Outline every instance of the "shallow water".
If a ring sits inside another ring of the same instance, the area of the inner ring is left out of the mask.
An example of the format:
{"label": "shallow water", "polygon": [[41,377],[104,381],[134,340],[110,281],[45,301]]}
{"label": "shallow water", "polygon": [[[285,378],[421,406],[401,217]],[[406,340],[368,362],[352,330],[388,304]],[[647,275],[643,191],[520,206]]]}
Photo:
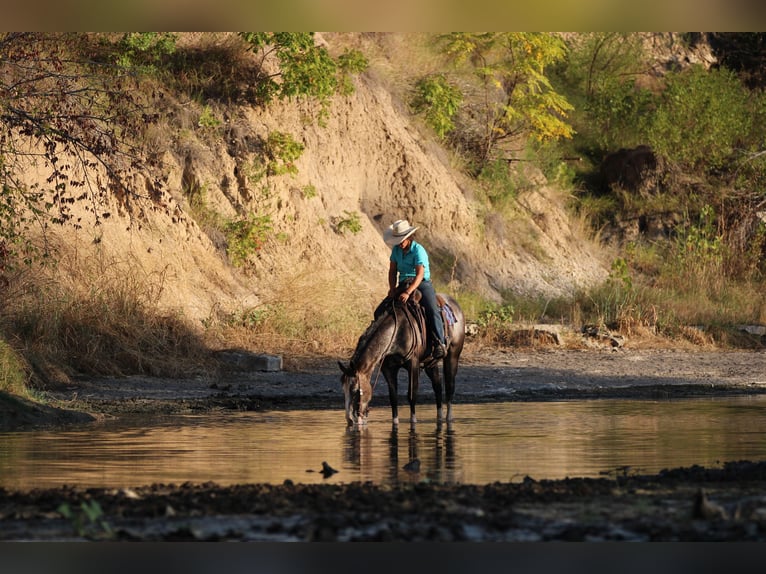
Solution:
{"label": "shallow water", "polygon": [[[68,485],[103,487],[139,486],[154,483],[215,482],[222,485],[245,483],[281,483],[287,479],[302,483],[370,481],[380,484],[426,480],[480,484],[498,481],[521,481],[526,475],[539,480],[581,476],[595,477],[614,472],[651,473],[666,468],[691,465],[716,466],[725,461],[766,459],[766,396],[711,399],[651,400],[606,400],[455,405],[456,422],[438,425],[431,405],[422,405],[418,411],[419,422],[413,427],[406,420],[408,408],[399,409],[403,423],[397,428],[392,427],[386,405],[373,410],[366,428],[346,430],[342,410],[221,413],[165,417],[141,417],[62,431],[0,433],[0,487],[19,489]],[[321,472],[323,460],[339,471],[326,479]],[[402,468],[416,459],[420,464],[419,473]]]}

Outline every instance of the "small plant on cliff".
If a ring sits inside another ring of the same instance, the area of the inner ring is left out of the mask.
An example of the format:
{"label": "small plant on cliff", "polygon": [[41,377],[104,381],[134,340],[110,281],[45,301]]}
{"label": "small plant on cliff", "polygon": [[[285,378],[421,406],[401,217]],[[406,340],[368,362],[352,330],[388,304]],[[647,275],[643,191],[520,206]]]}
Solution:
{"label": "small plant on cliff", "polygon": [[274,176],[289,174],[295,175],[298,171],[295,162],[303,153],[305,146],[293,138],[290,134],[277,131],[269,132],[266,142],[266,154],[268,158],[268,162],[266,166],[266,171],[267,175]]}
{"label": "small plant on cliff", "polygon": [[227,251],[232,262],[235,266],[242,266],[250,255],[259,250],[267,239],[272,229],[272,224],[270,216],[264,215],[251,214],[247,217],[226,223],[225,230],[228,245]]}
{"label": "small plant on cliff", "polygon": [[353,234],[357,234],[362,230],[362,226],[359,214],[356,212],[350,212],[344,209],[344,216],[337,221],[336,226],[337,233],[343,234],[347,231]]}

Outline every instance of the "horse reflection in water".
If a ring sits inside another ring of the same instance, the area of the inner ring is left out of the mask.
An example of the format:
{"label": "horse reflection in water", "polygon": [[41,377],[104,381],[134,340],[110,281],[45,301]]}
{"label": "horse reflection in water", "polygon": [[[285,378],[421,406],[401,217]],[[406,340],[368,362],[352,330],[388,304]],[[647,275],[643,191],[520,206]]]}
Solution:
{"label": "horse reflection in water", "polygon": [[444,397],[439,361],[428,361],[428,344],[423,311],[419,303],[419,293],[416,289],[409,303],[400,303],[396,299],[386,298],[376,311],[374,320],[360,337],[353,355],[347,366],[339,362],[342,373],[341,380],[344,392],[346,419],[349,426],[366,424],[374,387],[372,375],[378,363],[388,386],[393,424],[399,424],[398,410],[397,381],[399,370],[404,368],[408,375],[408,399],[410,407],[410,422],[416,422],[415,406],[419,382],[419,372],[422,367],[431,381],[436,401],[438,421],[443,419],[443,402],[447,405],[446,421],[453,421],[452,406],[459,359],[465,339],[465,320],[461,309],[455,300],[442,294],[437,295],[442,311],[448,343],[445,357],[442,361],[444,380]]}
{"label": "horse reflection in water", "polygon": [[406,457],[403,456],[405,447],[397,425],[392,425],[388,442],[389,460],[374,455],[373,431],[367,427],[359,429],[347,429],[344,448],[344,462],[360,474],[363,480],[375,480],[385,475],[387,483],[418,482],[426,478],[433,481],[443,483],[455,483],[460,481],[461,473],[456,454],[456,435],[452,425],[437,424],[434,432],[417,433],[417,425],[412,424],[407,432],[406,441]]}

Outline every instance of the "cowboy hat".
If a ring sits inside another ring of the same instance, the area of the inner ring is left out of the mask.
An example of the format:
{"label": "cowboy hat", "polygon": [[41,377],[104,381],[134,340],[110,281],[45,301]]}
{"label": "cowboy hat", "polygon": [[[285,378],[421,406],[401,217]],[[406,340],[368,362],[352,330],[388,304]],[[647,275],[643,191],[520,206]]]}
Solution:
{"label": "cowboy hat", "polygon": [[384,231],[384,241],[390,246],[398,245],[412,235],[419,227],[411,226],[407,220],[397,220]]}

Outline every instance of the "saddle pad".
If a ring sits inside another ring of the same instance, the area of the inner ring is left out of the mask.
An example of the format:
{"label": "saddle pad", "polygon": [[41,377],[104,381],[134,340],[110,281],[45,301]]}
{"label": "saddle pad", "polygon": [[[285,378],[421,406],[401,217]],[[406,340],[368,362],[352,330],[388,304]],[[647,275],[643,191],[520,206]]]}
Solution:
{"label": "saddle pad", "polygon": [[446,301],[443,306],[444,315],[447,321],[448,325],[453,326],[456,322],[456,317],[453,310]]}

